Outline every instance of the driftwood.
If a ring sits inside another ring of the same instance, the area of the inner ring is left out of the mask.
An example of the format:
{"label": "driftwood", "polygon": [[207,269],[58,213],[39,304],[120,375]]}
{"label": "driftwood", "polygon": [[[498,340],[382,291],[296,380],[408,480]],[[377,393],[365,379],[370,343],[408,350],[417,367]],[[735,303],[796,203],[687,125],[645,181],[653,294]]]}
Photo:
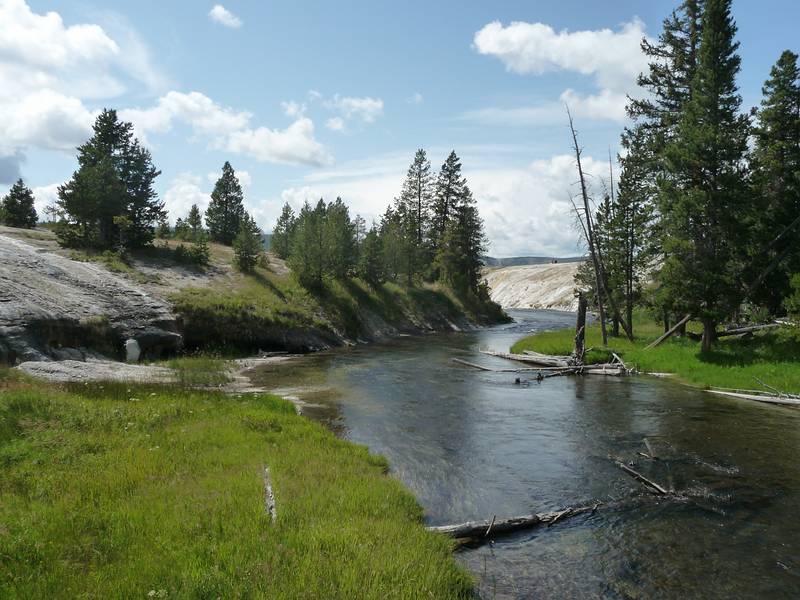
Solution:
{"label": "driftwood", "polygon": [[766,403],[790,406],[800,406],[800,397],[773,395],[756,390],[748,391],[731,391],[720,389],[708,389],[707,392],[723,396]]}
{"label": "driftwood", "polygon": [[643,484],[644,484],[647,489],[653,493],[660,495],[669,495],[668,491],[658,484],[649,479],[648,479],[632,468],[617,459],[614,463],[627,474]]}
{"label": "driftwood", "polygon": [[570,367],[568,357],[553,356],[535,353],[529,354],[520,354],[510,353],[488,350],[479,351],[484,354],[530,364],[534,364],[543,366],[560,367]]}
{"label": "driftwood", "polygon": [[665,340],[671,336],[676,332],[692,318],[692,314],[687,314],[677,323],[665,333],[652,343],[645,347],[645,350],[653,348],[658,346]]}
{"label": "driftwood", "polygon": [[434,526],[427,527],[429,531],[434,531],[465,542],[476,541],[487,538],[490,533],[499,534],[506,534],[521,530],[533,528],[539,526],[552,524],[566,517],[595,512],[601,504],[597,503],[579,507],[571,507],[558,511],[518,516],[505,519],[499,519],[472,521],[452,525]]}
{"label": "driftwood", "polygon": [[534,367],[526,367],[502,369],[492,368],[454,357],[450,359],[456,363],[484,371],[500,373],[519,373],[544,371],[546,372],[553,371],[557,372],[562,371],[570,371],[575,369],[577,367],[550,367],[546,366]]}
{"label": "driftwood", "polygon": [[716,336],[718,338],[737,335],[744,334],[761,330],[776,328],[781,326],[781,324],[775,323],[765,324],[732,329],[725,330],[717,333]]}
{"label": "driftwood", "polygon": [[273,523],[277,520],[277,514],[275,497],[271,482],[271,478],[269,468],[265,466],[264,469],[265,504],[265,508]]}

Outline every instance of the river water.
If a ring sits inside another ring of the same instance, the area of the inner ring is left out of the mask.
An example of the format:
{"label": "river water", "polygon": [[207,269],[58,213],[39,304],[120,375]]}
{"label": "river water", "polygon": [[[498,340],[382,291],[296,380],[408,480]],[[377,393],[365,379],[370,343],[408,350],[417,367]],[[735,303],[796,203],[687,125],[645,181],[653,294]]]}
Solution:
{"label": "river water", "polygon": [[[475,576],[483,598],[800,598],[800,412],[793,409],[714,397],[669,381],[645,377],[557,377],[518,386],[514,380],[527,374],[483,372],[453,363],[453,356],[495,367],[510,367],[513,363],[478,353],[479,348],[505,350],[530,331],[574,326],[573,314],[548,311],[511,311],[516,323],[469,333],[400,338],[390,342],[318,354],[283,367],[265,367],[254,379],[309,402],[304,412],[389,459],[393,473],[417,495],[431,524],[498,518],[600,502],[623,501],[620,505],[516,535],[497,538],[492,544],[460,550],[456,556]],[[687,496],[684,500],[655,501],[613,463],[622,458],[648,477]],[[659,460],[644,459],[646,437]]]}

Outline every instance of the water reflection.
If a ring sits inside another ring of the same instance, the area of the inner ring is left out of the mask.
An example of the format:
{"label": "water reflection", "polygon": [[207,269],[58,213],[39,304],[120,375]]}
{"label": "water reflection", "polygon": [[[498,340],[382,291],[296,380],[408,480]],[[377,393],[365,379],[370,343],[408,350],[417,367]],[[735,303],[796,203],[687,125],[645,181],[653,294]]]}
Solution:
{"label": "water reflection", "polygon": [[[389,457],[394,473],[416,493],[432,524],[552,510],[591,501],[637,497],[642,489],[618,470],[611,458],[634,460],[638,470],[662,484],[691,494],[691,501],[632,504],[627,509],[603,511],[543,529],[497,540],[495,544],[459,552],[459,558],[476,574],[485,597],[617,597],[621,598],[798,597],[800,591],[800,522],[797,518],[800,477],[800,418],[792,409],[720,399],[667,381],[644,378],[564,377],[524,386],[514,385],[515,374],[476,371],[452,363],[453,357],[507,368],[507,361],[478,354],[479,347],[504,350],[529,330],[573,326],[572,314],[519,310],[516,324],[474,333],[407,338],[310,357],[291,368],[262,372],[262,379],[283,388],[307,385],[312,391],[302,397],[313,404],[305,412],[332,425],[349,438]],[[644,460],[646,437],[660,460]]]}

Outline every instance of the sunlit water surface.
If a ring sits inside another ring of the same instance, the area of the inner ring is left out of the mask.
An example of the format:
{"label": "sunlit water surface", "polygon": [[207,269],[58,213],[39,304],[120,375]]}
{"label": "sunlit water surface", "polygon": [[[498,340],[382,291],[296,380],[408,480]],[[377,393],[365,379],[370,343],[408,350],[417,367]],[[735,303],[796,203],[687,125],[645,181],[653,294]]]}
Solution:
{"label": "sunlit water surface", "polygon": [[[457,552],[457,558],[473,572],[485,598],[800,598],[800,412],[786,408],[719,398],[672,382],[643,377],[558,377],[519,386],[514,380],[532,375],[484,372],[453,363],[454,357],[506,369],[515,363],[479,354],[479,348],[506,350],[518,339],[532,331],[574,326],[573,314],[548,311],[511,311],[516,323],[474,332],[402,338],[390,342],[318,354],[285,366],[263,368],[256,379],[310,403],[303,412],[328,424],[339,433],[389,458],[393,473],[417,495],[432,525],[546,511],[598,501],[631,500],[627,507],[607,509],[542,528],[496,539],[492,544]],[[614,465],[615,456],[634,463],[643,474],[690,497],[686,501],[636,502],[643,489]],[[650,462],[636,453],[647,452],[642,439],[647,438],[660,460]]]}

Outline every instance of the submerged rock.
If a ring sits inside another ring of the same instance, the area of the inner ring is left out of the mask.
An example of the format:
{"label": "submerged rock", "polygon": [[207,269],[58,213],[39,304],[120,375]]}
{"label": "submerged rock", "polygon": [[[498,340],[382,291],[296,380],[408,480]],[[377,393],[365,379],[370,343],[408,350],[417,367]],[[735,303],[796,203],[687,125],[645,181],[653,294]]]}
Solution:
{"label": "submerged rock", "polygon": [[0,362],[12,364],[25,361],[80,360],[101,355],[117,359],[126,358],[124,341],[130,339],[137,343],[143,357],[154,357],[175,352],[183,343],[175,318],[166,302],[152,296],[96,264],[76,261],[0,234]]}

